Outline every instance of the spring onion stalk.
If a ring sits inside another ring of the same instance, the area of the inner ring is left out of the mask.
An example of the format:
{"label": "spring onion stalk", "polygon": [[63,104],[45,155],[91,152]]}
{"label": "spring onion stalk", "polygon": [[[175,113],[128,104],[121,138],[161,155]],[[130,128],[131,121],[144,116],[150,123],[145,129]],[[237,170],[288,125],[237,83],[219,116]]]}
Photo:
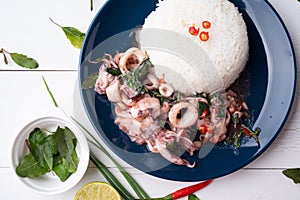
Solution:
{"label": "spring onion stalk", "polygon": [[[66,114],[63,109],[59,107],[54,97],[54,96],[50,90],[46,81],[43,76],[42,78],[47,90],[56,108],[57,107],[61,109],[61,110],[66,116],[70,118],[75,122],[92,138],[94,142],[93,142],[89,140],[89,141],[105,154],[116,166],[121,173],[130,185],[140,199],[147,199],[151,198],[148,195],[142,188],[133,178],[129,173],[125,171],[125,170],[109,153],[97,140],[89,131],[74,118],[73,117]],[[97,159],[96,158],[92,152],[91,153],[91,159],[99,170],[110,183],[110,180],[117,180],[113,175],[107,168],[106,166]],[[129,193],[126,195],[132,197],[132,196],[128,191],[124,193]],[[103,171],[107,172],[105,176],[103,173]],[[124,189],[123,193],[126,189],[122,186]]]}
{"label": "spring onion stalk", "polygon": [[134,198],[123,186],[113,174],[108,170],[107,166],[102,163],[101,161],[96,158],[95,154],[91,152],[90,157],[91,160],[102,174],[105,178],[120,194],[124,199],[133,200]]}
{"label": "spring onion stalk", "polygon": [[94,141],[89,140],[89,142],[95,146],[105,154],[115,165],[127,181],[140,199],[147,199],[151,198],[149,196],[143,189],[134,179],[112,156],[109,153],[96,139],[90,132],[75,119],[72,116],[72,120],[76,122],[93,140]]}
{"label": "spring onion stalk", "polygon": [[52,93],[49,88],[47,83],[44,77],[42,76],[43,81],[50,96],[56,108],[57,106],[58,108],[58,105]]}
{"label": "spring onion stalk", "polygon": [[90,0],[90,11],[93,11],[93,0]]}

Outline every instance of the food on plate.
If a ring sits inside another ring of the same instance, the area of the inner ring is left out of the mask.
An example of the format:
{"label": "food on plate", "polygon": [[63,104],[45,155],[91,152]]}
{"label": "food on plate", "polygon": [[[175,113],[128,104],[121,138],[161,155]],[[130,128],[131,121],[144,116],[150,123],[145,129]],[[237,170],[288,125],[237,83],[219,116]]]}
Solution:
{"label": "food on plate", "polygon": [[[95,86],[95,91],[100,94],[106,94],[109,101],[113,103],[115,122],[123,132],[127,134],[133,142],[142,145],[146,145],[151,152],[159,153],[166,159],[175,164],[193,168],[196,164],[182,156],[186,151],[192,156],[196,150],[200,150],[206,143],[217,143],[222,141],[237,148],[241,146],[241,140],[244,136],[255,139],[258,144],[259,128],[253,130],[244,124],[244,119],[250,117],[248,106],[240,96],[229,87],[239,76],[247,62],[249,49],[246,25],[237,8],[227,0],[160,0],[155,10],[146,18],[143,27],[137,31],[139,48],[135,47],[130,48],[124,52],[120,52],[115,55],[106,54],[102,60]],[[151,48],[152,42],[158,39],[152,34],[151,29],[168,30],[177,33],[175,38],[166,37],[160,41],[170,40],[169,50],[171,54]],[[197,62],[188,62],[194,58],[205,55]],[[170,73],[175,71],[183,80]],[[167,70],[161,71],[161,65],[167,66]],[[190,40],[192,45],[186,46]],[[183,54],[188,57],[182,59]],[[189,85],[188,89],[183,86]],[[197,49],[202,49],[198,53]]]}
{"label": "food on plate", "polygon": [[56,131],[52,133],[48,134],[49,132],[47,130],[43,130],[38,127],[31,131],[28,138],[24,141],[29,152],[29,153],[24,156],[16,168],[16,173],[21,177],[29,177],[29,178],[42,176],[49,172],[52,172],[57,175],[62,182],[66,181],[70,176],[73,173],[77,170],[78,164],[78,157],[76,151],[77,140],[73,132],[67,127],[57,127]]}
{"label": "food on plate", "polygon": [[207,93],[203,92],[199,93],[185,94],[178,91],[162,77],[158,77],[154,72],[154,66],[151,62],[147,53],[135,47],[132,47],[126,51],[115,55],[105,55],[100,66],[98,77],[95,84],[95,90],[100,94],[106,94],[108,100],[112,102],[115,116],[115,122],[119,127],[123,131],[129,136],[132,141],[140,145],[145,144],[150,151],[161,154],[165,158],[171,162],[178,165],[184,165],[191,168],[196,165],[181,157],[185,151],[192,155],[195,151],[200,149],[202,145],[208,142],[215,143],[222,141],[232,143],[238,148],[240,144],[240,140],[244,135],[255,138],[258,142],[259,129],[253,131],[242,123],[242,118],[249,116],[248,107],[233,91],[229,90],[223,92]]}
{"label": "food on plate", "polygon": [[[226,0],[159,0],[156,9],[147,16],[143,25],[139,36],[141,45],[141,49],[146,50],[154,65],[161,64],[168,66],[173,70],[185,77],[184,82],[188,82],[194,92],[212,92],[221,88],[226,89],[238,78],[240,73],[244,68],[248,58],[249,45],[248,44],[247,27],[241,15],[236,7],[230,1]],[[151,28],[173,31],[180,34],[174,43],[173,51],[177,53],[182,52],[182,48],[188,52],[187,42],[182,37],[192,41],[201,48],[207,55],[219,74],[214,79],[210,78],[206,78],[207,74],[203,76],[199,72],[197,76],[194,76],[199,66],[195,66],[191,63],[184,61],[177,56],[167,55],[162,55],[162,53],[147,48],[152,35]],[[167,81],[171,83],[177,88],[183,83],[171,78]],[[156,69],[158,74],[160,74],[160,69]],[[221,84],[216,84],[217,80]]]}

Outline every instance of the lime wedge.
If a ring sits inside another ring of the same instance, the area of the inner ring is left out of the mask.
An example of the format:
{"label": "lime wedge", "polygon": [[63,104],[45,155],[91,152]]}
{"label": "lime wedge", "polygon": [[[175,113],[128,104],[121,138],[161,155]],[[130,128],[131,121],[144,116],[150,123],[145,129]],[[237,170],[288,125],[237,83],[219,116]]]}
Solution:
{"label": "lime wedge", "polygon": [[89,183],[80,188],[75,195],[74,200],[120,200],[122,199],[118,191],[109,184],[104,182],[93,182]]}

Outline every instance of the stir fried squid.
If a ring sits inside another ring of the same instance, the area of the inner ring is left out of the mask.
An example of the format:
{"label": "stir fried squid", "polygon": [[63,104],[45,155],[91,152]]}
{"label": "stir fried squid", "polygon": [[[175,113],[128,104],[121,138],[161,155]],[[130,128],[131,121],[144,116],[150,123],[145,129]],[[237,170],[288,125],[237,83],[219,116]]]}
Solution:
{"label": "stir fried squid", "polygon": [[242,124],[242,118],[248,116],[248,108],[245,102],[241,101],[233,91],[220,92],[212,94],[198,93],[187,96],[175,90],[172,85],[168,83],[162,78],[158,78],[154,73],[154,67],[146,53],[137,48],[131,48],[123,53],[117,53],[114,57],[107,55],[102,59],[102,63],[99,69],[98,78],[95,85],[95,91],[100,94],[106,94],[108,99],[114,103],[114,109],[116,117],[115,122],[119,127],[123,131],[129,136],[132,141],[140,145],[145,144],[150,151],[161,154],[164,158],[177,165],[184,165],[191,168],[196,165],[181,157],[183,153],[187,152],[191,155],[203,145],[208,142],[215,143],[222,141],[232,144],[237,148],[240,146],[240,140],[244,135],[255,138],[258,143],[259,128],[254,131]]}

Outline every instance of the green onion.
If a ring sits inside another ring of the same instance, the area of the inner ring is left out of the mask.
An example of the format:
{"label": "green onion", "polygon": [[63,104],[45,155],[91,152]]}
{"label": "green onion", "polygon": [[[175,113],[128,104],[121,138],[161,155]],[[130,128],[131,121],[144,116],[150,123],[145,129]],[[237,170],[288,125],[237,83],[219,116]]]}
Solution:
{"label": "green onion", "polygon": [[[64,114],[78,124],[93,140],[93,141],[88,140],[105,154],[113,162],[124,177],[130,185],[140,199],[147,199],[151,198],[148,195],[142,188],[133,178],[109,153],[97,140],[89,131],[74,118],[73,117],[68,115],[64,112],[62,108],[60,108],[56,102],[54,97],[47,84],[46,80],[42,77],[47,90],[52,99],[53,103],[54,103],[55,107],[59,107]],[[116,188],[121,194],[122,195],[127,195],[122,197],[126,198],[125,197],[129,199],[134,199],[130,193],[123,187],[117,179],[108,169],[102,162],[97,159],[93,153],[92,151],[90,157],[92,161],[107,180],[107,181],[111,183],[113,187],[117,187]]]}
{"label": "green onion", "polygon": [[42,76],[43,81],[50,96],[56,108],[57,106],[58,108],[58,105],[52,93],[49,88],[47,83],[44,77]]}
{"label": "green onion", "polygon": [[122,185],[114,175],[109,171],[107,166],[102,163],[101,161],[96,158],[95,154],[91,152],[90,154],[90,158],[95,165],[105,178],[120,194],[124,199],[126,199],[133,200],[134,198]]}
{"label": "green onion", "polygon": [[96,139],[90,132],[75,119],[72,117],[71,117],[73,121],[74,121],[93,139],[93,141],[88,141],[94,145],[106,155],[115,165],[127,181],[140,199],[147,199],[151,198],[149,196],[143,189],[134,179],[112,156],[109,153]]}
{"label": "green onion", "polygon": [[90,11],[93,11],[93,0],[90,0]]}

